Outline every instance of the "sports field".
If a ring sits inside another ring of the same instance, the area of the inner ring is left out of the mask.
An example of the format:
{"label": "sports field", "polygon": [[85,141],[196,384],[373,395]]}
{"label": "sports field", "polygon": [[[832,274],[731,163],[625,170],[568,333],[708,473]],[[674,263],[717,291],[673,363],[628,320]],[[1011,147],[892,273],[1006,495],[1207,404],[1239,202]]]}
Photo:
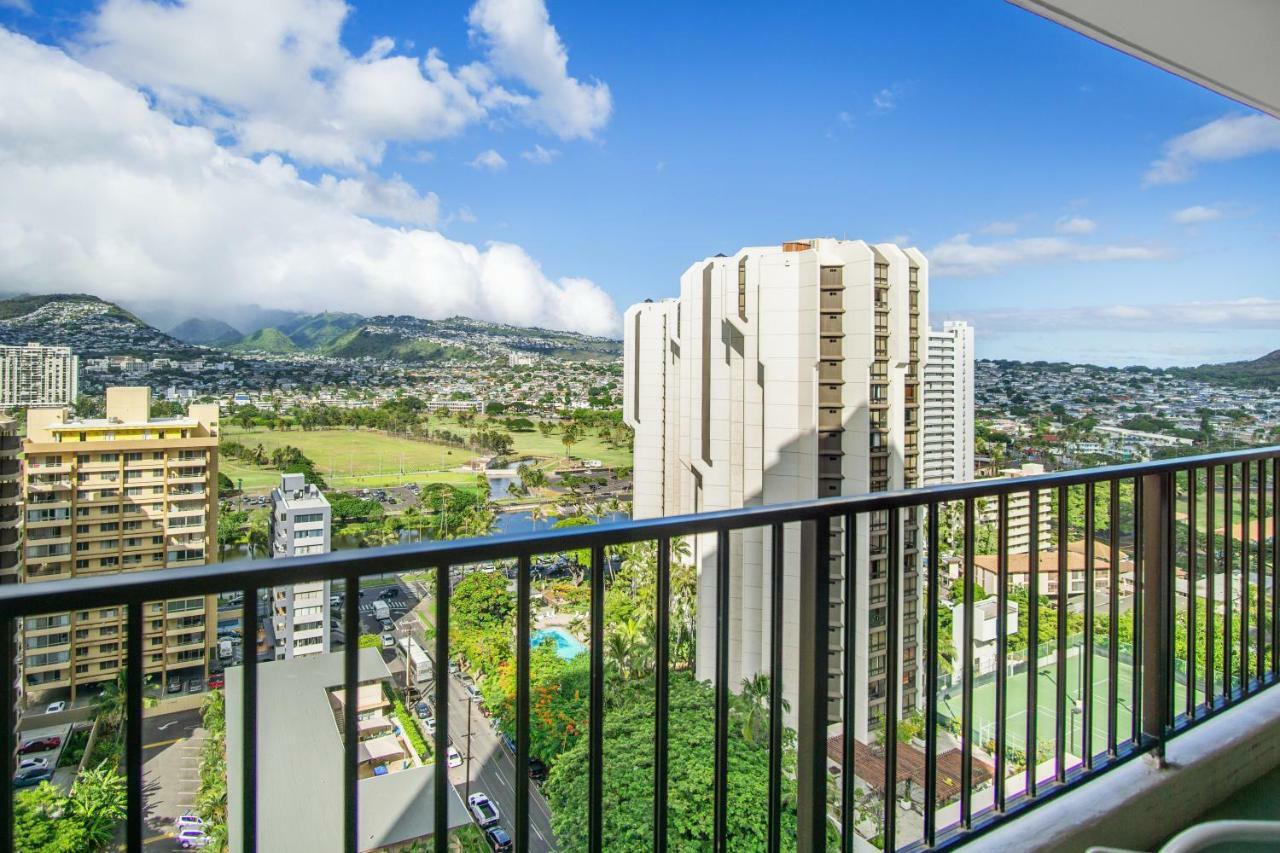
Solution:
{"label": "sports field", "polygon": [[[450,470],[469,462],[476,455],[472,450],[384,435],[375,431],[338,429],[305,431],[300,430],[276,431],[257,429],[252,431],[230,428],[223,431],[223,437],[251,447],[261,444],[266,452],[288,445],[299,448],[314,464],[330,484],[337,487],[387,486],[410,482],[424,483],[442,481],[469,484],[474,482],[474,474],[456,473]],[[233,480],[243,479],[245,489],[250,491],[275,485],[279,477],[278,472],[238,462],[221,455],[220,470]]]}
{"label": "sports field", "polygon": [[[1077,755],[1083,750],[1082,648],[1077,646],[1069,649],[1065,667],[1067,704],[1066,752]],[[1092,747],[1095,753],[1107,749],[1108,715],[1112,693],[1108,658],[1105,653],[1095,653],[1093,666],[1092,723]],[[1052,744],[1056,733],[1056,710],[1058,676],[1056,660],[1048,663],[1043,658],[1038,674],[1036,736],[1038,744]],[[1028,677],[1026,671],[1009,674],[1007,681],[1007,738],[1010,746],[1024,749],[1026,741]],[[996,703],[996,684],[993,678],[984,675],[973,689],[975,740],[980,744],[995,737]],[[1132,708],[1133,686],[1131,665],[1120,659],[1117,669],[1116,731],[1118,743],[1126,740],[1132,732]],[[959,722],[961,718],[961,687],[958,683],[941,696],[939,707],[941,714]],[[1175,708],[1183,709],[1185,701],[1185,685],[1175,684]]]}

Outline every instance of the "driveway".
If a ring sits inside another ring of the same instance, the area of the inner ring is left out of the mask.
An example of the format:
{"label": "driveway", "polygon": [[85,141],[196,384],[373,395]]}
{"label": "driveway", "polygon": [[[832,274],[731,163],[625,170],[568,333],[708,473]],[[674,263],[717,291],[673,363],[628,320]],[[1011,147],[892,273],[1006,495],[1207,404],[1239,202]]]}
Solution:
{"label": "driveway", "polygon": [[177,712],[146,717],[143,724],[143,766],[145,799],[144,810],[145,819],[144,846],[149,851],[171,851],[179,848],[173,838],[174,823],[177,817],[194,809],[199,786],[199,758],[206,732],[200,727],[201,718],[198,710],[190,709]]}

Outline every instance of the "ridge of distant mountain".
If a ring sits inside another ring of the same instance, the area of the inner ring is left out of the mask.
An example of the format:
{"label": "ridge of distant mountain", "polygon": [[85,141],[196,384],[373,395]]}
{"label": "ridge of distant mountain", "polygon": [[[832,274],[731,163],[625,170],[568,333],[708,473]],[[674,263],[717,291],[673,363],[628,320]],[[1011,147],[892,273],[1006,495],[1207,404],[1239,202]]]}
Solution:
{"label": "ridge of distant mountain", "polygon": [[283,354],[297,351],[299,347],[282,331],[274,327],[268,327],[258,330],[225,347],[232,352],[256,352],[276,354]]}
{"label": "ridge of distant mountain", "polygon": [[364,317],[355,313],[323,312],[318,314],[302,315],[290,323],[276,326],[298,347],[304,349],[321,349],[331,344],[364,322]]}
{"label": "ridge of distant mountain", "polygon": [[173,356],[193,352],[191,346],[147,324],[131,313],[112,303],[88,294],[60,294],[24,295],[0,299],[0,345],[21,345],[31,342],[52,346],[69,346],[77,355],[91,357],[112,354],[127,354],[139,356]]}
{"label": "ridge of distant mountain", "polygon": [[226,346],[237,342],[244,337],[243,333],[229,324],[217,319],[200,318],[192,317],[173,327],[168,333],[173,337],[188,344],[208,346]]}
{"label": "ridge of distant mountain", "polygon": [[1203,364],[1196,367],[1170,369],[1170,373],[1184,377],[1217,382],[1242,387],[1265,388],[1280,388],[1280,350],[1275,350],[1256,359],[1215,364]]}

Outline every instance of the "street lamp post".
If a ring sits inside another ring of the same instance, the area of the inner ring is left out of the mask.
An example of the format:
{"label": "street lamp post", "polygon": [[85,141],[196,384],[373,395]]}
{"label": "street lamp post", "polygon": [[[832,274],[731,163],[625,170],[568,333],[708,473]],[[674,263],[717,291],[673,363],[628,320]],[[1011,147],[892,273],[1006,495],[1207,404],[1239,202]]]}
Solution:
{"label": "street lamp post", "polygon": [[468,692],[467,701],[467,744],[465,794],[466,799],[469,803],[470,781],[470,768],[472,753],[472,697]]}

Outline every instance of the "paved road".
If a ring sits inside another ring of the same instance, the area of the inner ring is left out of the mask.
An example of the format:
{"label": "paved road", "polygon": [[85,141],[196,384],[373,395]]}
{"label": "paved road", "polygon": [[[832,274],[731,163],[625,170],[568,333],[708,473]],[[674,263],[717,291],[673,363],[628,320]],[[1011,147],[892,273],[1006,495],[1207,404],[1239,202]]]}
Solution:
{"label": "paved road", "polygon": [[[450,779],[464,799],[467,795],[468,708],[471,714],[470,763],[470,793],[484,792],[496,803],[500,812],[502,826],[511,833],[515,815],[515,790],[513,782],[518,776],[514,758],[490,726],[489,720],[480,713],[477,705],[469,705],[467,692],[458,678],[449,676],[449,724],[451,740],[465,760],[463,766],[450,770]],[[525,777],[523,783],[529,785],[530,831],[530,850],[535,852],[556,850],[547,806],[536,786]]]}
{"label": "paved road", "polygon": [[205,733],[200,727],[201,719],[199,711],[193,709],[146,717],[143,724],[144,804],[144,846],[147,851],[171,851],[179,848],[172,836],[175,818],[193,809],[199,786],[199,756]]}

